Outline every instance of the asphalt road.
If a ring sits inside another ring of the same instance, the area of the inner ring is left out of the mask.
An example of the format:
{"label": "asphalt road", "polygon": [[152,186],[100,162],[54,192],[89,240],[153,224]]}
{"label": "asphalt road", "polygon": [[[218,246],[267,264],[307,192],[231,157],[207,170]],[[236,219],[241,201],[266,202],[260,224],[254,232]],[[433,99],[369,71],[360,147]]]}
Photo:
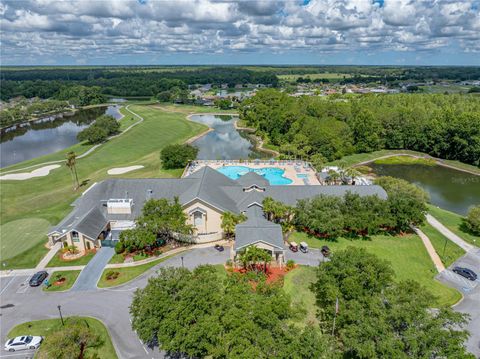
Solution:
{"label": "asphalt road", "polygon": [[444,271],[437,276],[437,279],[444,283],[457,289],[461,292],[464,298],[458,304],[454,306],[454,310],[461,312],[470,314],[470,320],[466,328],[471,335],[466,345],[468,350],[476,355],[477,358],[480,358],[480,278],[475,281],[471,281],[451,271],[453,267],[457,266],[470,268],[480,275],[480,249],[477,248],[470,251]]}

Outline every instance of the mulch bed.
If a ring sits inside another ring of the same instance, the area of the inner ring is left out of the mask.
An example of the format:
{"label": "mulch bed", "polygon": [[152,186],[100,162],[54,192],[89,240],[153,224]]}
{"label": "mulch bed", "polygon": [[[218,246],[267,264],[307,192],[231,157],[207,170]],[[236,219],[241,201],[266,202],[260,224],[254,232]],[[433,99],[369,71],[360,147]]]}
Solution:
{"label": "mulch bed", "polygon": [[[260,264],[258,270],[263,272],[267,275],[266,283],[270,284],[275,283],[279,281],[283,281],[284,276],[290,271],[296,268],[299,265],[295,265],[293,268],[289,269],[286,267],[280,268],[282,267],[269,267],[268,266],[266,274],[263,270],[263,266],[261,265]],[[245,274],[249,271],[243,268],[233,268],[233,271],[237,273]]]}

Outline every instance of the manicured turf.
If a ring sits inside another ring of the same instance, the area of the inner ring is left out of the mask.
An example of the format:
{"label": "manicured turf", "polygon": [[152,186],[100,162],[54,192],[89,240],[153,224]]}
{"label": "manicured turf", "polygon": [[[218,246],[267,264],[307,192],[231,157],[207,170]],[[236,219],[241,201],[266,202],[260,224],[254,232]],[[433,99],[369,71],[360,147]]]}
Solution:
{"label": "manicured turf", "polygon": [[47,267],[54,267],[75,266],[86,265],[92,259],[95,254],[95,252],[91,251],[89,252],[85,255],[76,259],[67,261],[60,258],[62,249],[61,251],[60,249],[57,253],[50,261],[47,265]]}
{"label": "manicured turf", "polygon": [[22,269],[35,267],[38,262],[47,254],[49,250],[45,247],[45,243],[43,241],[38,243],[26,251],[19,254],[9,259],[2,261],[1,269]]}
{"label": "manicured turf", "polygon": [[420,158],[408,156],[391,156],[393,157],[389,157],[375,160],[374,162],[375,164],[402,165],[407,165],[418,164],[431,166],[435,166],[436,164],[435,160],[427,158]]}
{"label": "manicured turf", "polygon": [[[43,290],[48,292],[52,292],[65,291],[72,287],[81,271],[79,270],[75,270],[73,271],[56,271],[51,274],[48,279],[51,285],[47,288],[48,287],[43,286]],[[65,278],[65,281],[61,284],[57,285],[53,283],[58,279],[56,278]]]}
{"label": "manicured turf", "polygon": [[[421,152],[406,150],[381,150],[368,153],[362,153],[346,156],[338,160],[333,161],[326,164],[326,165],[333,166],[343,163],[347,166],[351,166],[360,163],[368,161],[372,161],[380,157],[389,155],[408,154],[415,156],[429,156],[426,154]],[[444,163],[456,168],[461,169],[467,170],[480,175],[480,168],[467,164],[458,161],[448,160],[440,160]]]}
{"label": "manicured turf", "polygon": [[[177,177],[181,175],[182,170],[162,170],[159,156],[160,150],[165,146],[172,143],[180,143],[200,133],[207,128],[203,125],[187,120],[183,113],[171,113],[145,106],[133,105],[129,108],[144,117],[144,121],[119,137],[108,141],[90,155],[77,161],[77,169],[80,180],[86,183],[78,190],[73,192],[70,172],[65,165],[53,171],[50,175],[23,181],[2,181],[0,188],[0,217],[2,225],[14,220],[26,218],[44,219],[51,225],[55,225],[72,210],[71,203],[92,184],[109,177],[106,170],[115,167],[122,167],[141,164],[146,168],[122,175],[122,178]],[[40,163],[50,160],[63,159],[66,152],[72,149],[79,153],[84,152],[83,145],[77,144],[71,148],[3,169],[3,171]],[[22,261],[22,266],[15,264],[14,268],[33,267],[41,257],[36,262]],[[4,241],[2,236],[2,245],[11,248],[15,246],[10,239]],[[126,120],[130,121],[131,115],[127,115]],[[47,231],[45,226],[43,233]]]}
{"label": "manicured turf", "polygon": [[480,236],[476,236],[464,230],[462,224],[464,217],[457,214],[440,208],[432,205],[428,205],[428,210],[430,214],[434,217],[446,227],[464,240],[471,244],[475,245],[480,246]]}
{"label": "manicured turf", "polygon": [[420,229],[425,233],[430,240],[437,253],[445,266],[448,267],[466,253],[465,251],[453,242],[449,240],[438,231],[434,227],[427,223],[425,223]]}
{"label": "manicured turf", "polygon": [[[114,359],[118,358],[107,329],[99,320],[89,317],[68,317],[63,319],[67,322],[72,319],[81,320],[92,329],[92,331],[100,336],[102,343],[99,347],[86,349],[86,357],[93,357],[105,359]],[[53,332],[61,328],[62,324],[60,319],[49,319],[45,320],[41,320],[23,323],[13,328],[8,334],[8,338],[14,337],[27,334],[37,336],[45,336],[48,341],[48,335]],[[41,352],[41,345],[39,350]]]}
{"label": "manicured turf", "polygon": [[316,281],[316,267],[300,266],[286,274],[284,281],[284,289],[287,294],[289,294],[292,300],[292,305],[294,313],[296,313],[295,323],[304,326],[308,324],[317,324],[316,313],[315,295],[310,289],[311,284]]}
{"label": "manicured turf", "polygon": [[[104,270],[100,279],[97,285],[99,288],[103,288],[117,286],[125,283],[137,277],[153,267],[169,258],[170,257],[166,257],[144,264],[138,266],[119,268],[113,268]],[[111,271],[119,273],[118,278],[111,280],[106,280],[106,274]]]}
{"label": "manicured turf", "polygon": [[390,236],[374,236],[369,240],[340,238],[336,241],[328,241],[310,237],[303,233],[295,232],[289,239],[298,242],[305,241],[313,248],[319,248],[324,245],[328,245],[332,251],[341,250],[349,246],[363,248],[383,259],[388,260],[391,264],[399,280],[415,280],[423,285],[438,297],[437,305],[451,305],[457,302],[461,297],[460,293],[454,289],[445,286],[433,278],[437,273],[433,264],[419,237],[415,235],[407,235],[398,237]]}
{"label": "manicured turf", "polygon": [[0,240],[1,246],[0,255],[1,261],[7,260],[20,254],[34,247],[39,243],[45,244],[47,241],[46,233],[51,224],[46,220],[41,218],[25,218],[6,223],[0,226]]}

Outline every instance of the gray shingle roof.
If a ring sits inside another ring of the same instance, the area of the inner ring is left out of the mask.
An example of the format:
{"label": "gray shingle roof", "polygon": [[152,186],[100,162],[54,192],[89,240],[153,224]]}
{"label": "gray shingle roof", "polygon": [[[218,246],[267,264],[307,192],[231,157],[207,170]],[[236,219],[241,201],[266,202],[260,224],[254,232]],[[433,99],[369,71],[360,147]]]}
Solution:
{"label": "gray shingle roof", "polygon": [[235,238],[234,249],[237,251],[259,242],[263,242],[272,246],[280,251],[285,249],[281,226],[265,219],[263,212],[260,206],[254,205],[247,208],[247,214],[248,220],[235,226]]}
{"label": "gray shingle roof", "polygon": [[244,187],[248,187],[255,184],[261,187],[265,187],[269,185],[269,181],[267,179],[260,175],[254,172],[249,172],[244,175],[240,177],[235,181],[240,184]]}
{"label": "gray shingle roof", "polygon": [[105,217],[98,207],[94,207],[82,217],[72,226],[76,231],[85,235],[92,239],[97,239],[99,235],[108,223],[107,219]]}

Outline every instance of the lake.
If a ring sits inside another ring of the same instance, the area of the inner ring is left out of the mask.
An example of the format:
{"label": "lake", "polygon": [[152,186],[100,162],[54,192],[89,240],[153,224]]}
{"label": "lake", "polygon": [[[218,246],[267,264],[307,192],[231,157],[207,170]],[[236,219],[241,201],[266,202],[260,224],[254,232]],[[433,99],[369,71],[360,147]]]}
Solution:
{"label": "lake", "polygon": [[235,128],[234,123],[238,117],[229,115],[193,115],[189,118],[193,121],[201,123],[214,129],[204,136],[194,141],[192,145],[196,146],[199,150],[197,157],[199,159],[206,159],[215,160],[220,159],[224,160],[231,159],[266,158],[270,157],[269,155],[260,151],[255,151],[255,146],[244,131],[239,131]]}
{"label": "lake", "polygon": [[467,213],[469,207],[473,205],[480,204],[480,176],[475,175],[441,166],[411,165],[382,165],[371,163],[369,165],[377,175],[384,176],[390,176],[404,179],[421,187],[429,193],[432,204],[447,210],[463,215]]}
{"label": "lake", "polygon": [[1,131],[0,135],[0,168],[48,154],[56,152],[69,147],[77,143],[76,137],[79,132],[88,126],[98,117],[104,114],[110,115],[118,119],[122,117],[116,104],[115,106],[101,107],[79,110],[73,114],[57,115],[18,125]]}

